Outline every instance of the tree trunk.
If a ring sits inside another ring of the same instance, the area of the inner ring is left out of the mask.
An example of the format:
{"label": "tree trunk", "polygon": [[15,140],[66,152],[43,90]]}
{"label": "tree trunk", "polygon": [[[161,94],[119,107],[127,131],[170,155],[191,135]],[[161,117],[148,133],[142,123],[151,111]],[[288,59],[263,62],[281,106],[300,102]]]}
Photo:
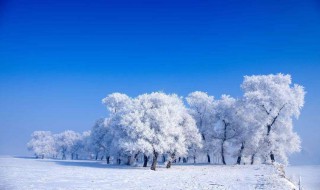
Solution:
{"label": "tree trunk", "polygon": [[254,163],[255,154],[252,154],[251,159],[251,165],[255,164]]}
{"label": "tree trunk", "polygon": [[276,161],[275,160],[273,152],[271,151],[270,155],[271,161],[272,163]]}
{"label": "tree trunk", "polygon": [[[167,165],[166,166],[166,168],[171,168],[172,162],[175,158],[175,154],[174,153],[170,156],[170,160],[169,158]],[[179,158],[180,158],[180,157],[179,156]]]}
{"label": "tree trunk", "polygon": [[194,161],[194,165],[196,162],[196,156],[193,157]]}
{"label": "tree trunk", "polygon": [[224,148],[224,144],[227,138],[227,128],[228,124],[224,121],[226,120],[223,120],[224,124],[224,136],[222,140],[221,147],[221,154],[222,162],[225,166],[226,165],[224,153],[225,152]]}
{"label": "tree trunk", "polygon": [[144,155],[144,162],[143,167],[147,167],[148,160],[148,156]]}
{"label": "tree trunk", "polygon": [[151,170],[154,170],[155,172],[157,163],[158,155],[158,151],[157,153],[154,149],[153,162],[152,160]]}
{"label": "tree trunk", "polygon": [[136,153],[134,156],[135,161],[138,157],[139,153]]}
{"label": "tree trunk", "polygon": [[137,160],[138,162],[138,155],[141,153],[139,152],[135,154],[132,161],[131,160],[130,165],[133,165]]}
{"label": "tree trunk", "polygon": [[110,156],[107,156],[106,159],[108,165],[110,162]]}
{"label": "tree trunk", "polygon": [[166,166],[166,168],[171,168],[172,162],[173,161],[169,160]]}
{"label": "tree trunk", "polygon": [[183,163],[187,163],[187,160],[184,156],[183,159]]}
{"label": "tree trunk", "polygon": [[130,165],[131,161],[131,156],[128,156],[127,160],[127,164],[125,165]]}
{"label": "tree trunk", "polygon": [[163,156],[163,163],[167,162],[166,161],[166,158],[164,154]]}
{"label": "tree trunk", "polygon": [[237,159],[237,164],[240,165],[241,163],[242,154],[244,147],[244,143],[242,143],[239,153],[239,155]]}
{"label": "tree trunk", "polygon": [[211,163],[210,156],[207,152],[207,159],[208,163]]}
{"label": "tree trunk", "polygon": [[221,147],[221,156],[222,162],[225,166],[226,164],[224,154],[224,144],[225,140],[222,140]]}
{"label": "tree trunk", "polygon": [[66,160],[66,156],[64,152],[63,151],[62,160]]}
{"label": "tree trunk", "polygon": [[99,159],[98,158],[98,153],[96,153],[95,160]]}
{"label": "tree trunk", "polygon": [[[284,104],[279,110],[276,116],[273,118],[271,123],[267,125],[267,136],[269,136],[271,131],[271,128],[274,124],[278,118],[282,109],[284,108],[286,104]],[[270,157],[272,164],[275,160],[274,155],[272,151],[270,153]],[[270,115],[270,112],[267,111],[267,114]],[[270,144],[269,145],[270,147]]]}

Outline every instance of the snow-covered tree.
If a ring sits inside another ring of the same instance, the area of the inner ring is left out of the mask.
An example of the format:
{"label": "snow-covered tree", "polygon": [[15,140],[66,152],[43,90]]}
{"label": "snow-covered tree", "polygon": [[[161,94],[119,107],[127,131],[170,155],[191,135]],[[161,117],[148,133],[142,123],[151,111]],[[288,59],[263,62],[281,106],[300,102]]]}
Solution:
{"label": "snow-covered tree", "polygon": [[137,155],[141,153],[145,158],[151,154],[153,157],[152,170],[156,169],[157,160],[160,154],[166,154],[169,156],[167,167],[170,167],[172,160],[174,160],[176,156],[186,156],[188,152],[188,148],[192,146],[201,146],[200,137],[193,118],[189,114],[182,101],[177,95],[169,95],[159,92],[141,95],[134,99],[126,98],[127,96],[120,94],[113,94],[104,99],[103,101],[107,106],[110,112],[109,119],[110,133],[112,136],[112,143],[113,154],[117,153],[127,157],[129,164],[132,159],[135,160]]}
{"label": "snow-covered tree", "polygon": [[52,133],[49,131],[34,131],[31,136],[31,140],[28,142],[27,146],[30,151],[33,151],[37,159],[38,158],[51,157],[55,156],[56,152],[55,146],[55,142]]}
{"label": "snow-covered tree", "polygon": [[[191,116],[187,118],[188,113],[181,99],[175,94],[169,95],[159,92],[154,93],[141,95],[137,98],[142,108],[142,119],[143,127],[147,130],[143,138],[149,145],[152,149],[153,155],[153,162],[151,168],[153,170],[155,170],[157,161],[159,155],[164,154],[168,154],[169,156],[167,167],[170,167],[172,160],[177,156],[186,156],[191,142],[186,143],[191,138],[186,135],[186,131],[194,131],[195,139],[199,139],[198,135],[199,135],[198,131],[194,122],[186,122],[186,119],[192,120]],[[200,142],[195,143],[200,145]]]}
{"label": "snow-covered tree", "polygon": [[105,119],[104,126],[105,124],[105,129],[108,129],[108,132],[106,136],[104,136],[104,141],[110,145],[109,151],[117,160],[119,165],[124,156],[128,158],[128,163],[130,163],[130,158],[132,151],[123,149],[125,148],[121,145],[128,144],[129,139],[127,139],[126,130],[126,125],[123,121],[123,116],[131,111],[134,103],[132,99],[128,96],[124,94],[118,93],[112,93],[102,100],[102,102],[107,108],[109,112],[109,117]]}
{"label": "snow-covered tree", "polygon": [[93,152],[92,150],[91,139],[91,131],[90,130],[82,132],[79,146],[79,150],[77,151],[76,160],[78,156],[82,158],[80,159],[89,159],[93,158],[91,156]]}
{"label": "snow-covered tree", "polygon": [[196,163],[196,158],[199,153],[198,152],[203,146],[202,142],[202,138],[198,128],[197,127],[196,122],[193,118],[189,113],[186,112],[182,115],[183,119],[181,124],[182,126],[186,141],[186,144],[188,148],[188,156],[191,156],[193,159],[194,163]]}
{"label": "snow-covered tree", "polygon": [[[186,99],[190,109],[189,110],[190,114],[192,115],[196,122],[196,124],[201,134],[203,143],[203,149],[204,149],[207,156],[207,160],[209,164],[211,162],[210,155],[210,150],[211,152],[214,145],[212,144],[212,135],[210,135],[210,133],[213,129],[214,122],[213,117],[213,110],[215,105],[213,96],[209,96],[207,93],[198,91],[196,91],[189,94]],[[196,159],[194,156],[194,160]],[[198,150],[193,150],[196,151]]]}
{"label": "snow-covered tree", "polygon": [[239,119],[237,115],[237,108],[236,104],[237,100],[227,95],[222,95],[221,99],[216,101],[216,104],[214,108],[214,118],[215,122],[213,134],[213,138],[218,140],[220,147],[219,147],[221,158],[223,164],[226,164],[225,155],[227,154],[226,143],[236,138],[240,135],[242,131],[238,124]]}
{"label": "snow-covered tree", "polygon": [[244,80],[241,86],[244,92],[244,97],[247,103],[252,104],[260,111],[256,113],[261,118],[262,116],[266,119],[262,119],[260,125],[264,130],[264,138],[259,148],[262,155],[267,161],[269,157],[272,162],[275,161],[275,157],[278,157],[278,161],[285,163],[287,162],[287,155],[300,150],[300,141],[298,135],[294,132],[292,123],[293,117],[298,118],[300,113],[300,111],[304,104],[304,100],[305,92],[303,87],[296,84],[292,84],[290,75],[276,74],[278,75],[261,75],[245,76]]}
{"label": "snow-covered tree", "polygon": [[77,134],[73,137],[73,144],[70,148],[71,159],[73,160],[74,159],[79,159],[79,155],[82,150],[84,146],[83,141],[84,140],[82,134],[78,133],[74,133]]}
{"label": "snow-covered tree", "polygon": [[107,127],[105,125],[105,119],[99,119],[99,121],[98,119],[93,127],[92,126],[90,137],[91,150],[94,152],[95,157],[96,161],[100,155],[100,159],[102,160],[104,156],[108,157],[107,154],[110,145],[106,142],[106,136],[109,132]]}
{"label": "snow-covered tree", "polygon": [[80,138],[80,135],[74,131],[68,130],[61,133],[57,134],[54,135],[57,150],[62,154],[62,159],[66,159],[66,155],[69,153],[71,154],[71,158],[73,155],[75,150],[77,150],[77,148],[74,148]]}
{"label": "snow-covered tree", "polygon": [[126,94],[118,93],[113,93],[109,95],[106,98],[102,99],[102,103],[107,106],[108,111],[109,109],[110,114],[114,114],[118,112],[122,112],[126,110],[126,109],[130,109],[130,105],[132,105],[132,99],[128,96]]}
{"label": "snow-covered tree", "polygon": [[237,157],[237,164],[241,164],[243,162],[243,158],[250,159],[250,163],[252,164],[254,163],[254,159],[258,151],[259,145],[261,140],[263,136],[263,130],[261,130],[260,123],[265,118],[260,118],[257,114],[256,107],[248,103],[243,99],[239,99],[235,104],[235,119],[233,124],[235,128],[236,136],[231,140],[231,144],[232,144],[235,151],[233,155],[235,157]]}

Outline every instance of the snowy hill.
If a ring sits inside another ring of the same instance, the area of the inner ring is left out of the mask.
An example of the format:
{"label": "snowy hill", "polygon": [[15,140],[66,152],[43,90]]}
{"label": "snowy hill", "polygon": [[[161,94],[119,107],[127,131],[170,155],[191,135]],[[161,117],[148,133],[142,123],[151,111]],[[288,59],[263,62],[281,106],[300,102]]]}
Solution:
{"label": "snowy hill", "polygon": [[271,165],[251,165],[231,166],[209,165],[174,165],[170,170],[160,166],[157,171],[151,171],[149,168],[112,165],[108,165],[103,162],[82,161],[41,160],[22,158],[0,157],[0,189],[4,190],[19,189],[143,189],[240,189],[296,189],[294,185],[285,177],[282,168]]}

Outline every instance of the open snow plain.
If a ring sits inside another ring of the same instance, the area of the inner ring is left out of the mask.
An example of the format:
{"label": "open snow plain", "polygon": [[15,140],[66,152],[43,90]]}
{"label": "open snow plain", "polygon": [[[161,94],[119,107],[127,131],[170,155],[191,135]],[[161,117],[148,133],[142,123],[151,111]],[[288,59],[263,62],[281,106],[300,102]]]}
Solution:
{"label": "open snow plain", "polygon": [[[152,171],[148,168],[138,167],[112,165],[108,165],[103,162],[87,161],[65,161],[59,160],[18,158],[10,157],[0,157],[0,190],[31,189],[114,189],[214,189],[294,189],[295,187],[291,182],[284,177],[282,171],[270,165],[238,166],[202,165],[175,165],[170,169],[163,168],[161,164],[157,171]],[[296,172],[290,171],[294,174]]]}

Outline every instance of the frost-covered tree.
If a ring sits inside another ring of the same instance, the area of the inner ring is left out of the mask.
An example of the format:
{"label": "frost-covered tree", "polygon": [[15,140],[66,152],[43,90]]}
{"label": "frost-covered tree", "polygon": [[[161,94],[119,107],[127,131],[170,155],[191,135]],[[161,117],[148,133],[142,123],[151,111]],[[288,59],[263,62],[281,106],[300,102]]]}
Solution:
{"label": "frost-covered tree", "polygon": [[237,157],[237,164],[241,164],[243,161],[242,157],[249,159],[251,164],[254,164],[254,159],[258,151],[260,142],[263,136],[263,131],[260,126],[261,121],[265,118],[258,117],[256,107],[248,103],[243,99],[239,99],[235,104],[235,113],[236,118],[234,121],[234,125],[236,128],[237,135],[232,139],[231,143],[235,151],[233,155],[235,157]]}
{"label": "frost-covered tree", "polygon": [[75,133],[75,136],[70,137],[73,138],[73,144],[70,148],[71,159],[73,160],[74,159],[79,159],[79,155],[83,148],[84,148],[84,143],[83,145],[84,141],[83,143],[84,137],[79,133]]}
{"label": "frost-covered tree", "polygon": [[200,137],[193,118],[189,114],[182,101],[177,95],[169,95],[159,92],[141,95],[133,99],[121,94],[113,94],[104,99],[103,101],[107,106],[110,113],[109,118],[110,134],[113,136],[111,144],[113,154],[122,154],[119,156],[127,156],[128,165],[133,158],[134,161],[139,153],[143,154],[145,159],[150,155],[154,156],[151,168],[152,170],[156,170],[157,159],[162,154],[167,154],[169,158],[168,160],[167,167],[170,167],[172,162],[176,156],[186,156],[188,152],[188,148],[192,146],[201,146]]}
{"label": "frost-covered tree", "polygon": [[92,150],[91,141],[91,130],[82,132],[80,141],[79,142],[79,148],[77,152],[76,158],[77,160],[79,156],[83,159],[91,159]]}
{"label": "frost-covered tree", "polygon": [[118,93],[112,93],[102,100],[102,102],[107,108],[109,112],[109,117],[104,121],[105,129],[108,129],[108,131],[104,137],[104,142],[109,144],[110,148],[109,150],[110,154],[117,158],[118,165],[124,157],[128,157],[128,162],[130,162],[130,158],[132,151],[123,149],[125,148],[121,145],[124,145],[127,141],[129,144],[126,133],[126,125],[123,121],[123,116],[127,113],[129,113],[132,108],[133,104],[133,100],[128,96],[124,94]]}
{"label": "frost-covered tree", "polygon": [[244,97],[247,103],[252,104],[260,111],[255,114],[258,114],[261,119],[262,116],[266,119],[262,119],[260,125],[264,130],[264,138],[259,147],[261,155],[267,160],[275,161],[275,157],[278,157],[278,161],[287,162],[287,155],[300,150],[300,141],[298,135],[294,132],[292,123],[293,117],[298,118],[300,113],[300,111],[304,104],[304,100],[305,92],[303,87],[296,84],[292,84],[290,75],[276,74],[278,75],[269,75],[245,76],[241,86],[244,92]]}
{"label": "frost-covered tree", "polygon": [[34,152],[34,153],[37,159],[38,158],[51,157],[55,156],[56,152],[55,146],[55,142],[52,133],[49,131],[34,131],[31,136],[31,140],[28,142],[27,146],[30,151]]}
{"label": "frost-covered tree", "polygon": [[191,156],[193,159],[194,163],[196,163],[196,158],[199,150],[203,147],[202,142],[202,138],[200,133],[197,127],[196,122],[193,118],[189,113],[186,112],[182,115],[183,119],[181,123],[181,124],[183,128],[183,132],[185,136],[186,142],[186,144],[188,148],[188,156]]}
{"label": "frost-covered tree", "polygon": [[62,154],[62,159],[66,159],[66,155],[69,153],[70,153],[72,157],[72,153],[73,155],[75,150],[74,148],[78,141],[80,137],[80,135],[74,131],[68,130],[61,133],[57,134],[54,135],[57,150]]}
{"label": "frost-covered tree", "polygon": [[108,135],[109,131],[107,127],[104,123],[105,123],[105,119],[99,119],[99,121],[98,119],[93,127],[92,126],[90,137],[91,150],[94,152],[95,158],[97,160],[100,154],[100,157],[101,161],[105,155],[108,163],[109,162],[108,155],[109,147],[107,146],[110,146],[106,140],[106,136]]}
{"label": "frost-covered tree", "polygon": [[118,93],[113,93],[109,95],[106,98],[102,99],[102,103],[106,106],[110,113],[110,114],[114,114],[118,112],[122,112],[126,110],[126,109],[130,109],[130,105],[132,105],[132,99],[128,96],[126,94]]}
{"label": "frost-covered tree", "polygon": [[[196,91],[189,94],[186,99],[190,109],[189,110],[191,115],[192,115],[196,122],[196,124],[201,134],[203,143],[203,149],[204,149],[207,156],[207,160],[209,164],[211,161],[209,152],[212,151],[213,146],[212,141],[213,143],[212,135],[210,135],[210,133],[213,129],[213,111],[215,103],[214,102],[214,98],[213,96],[209,96],[206,92]],[[194,156],[194,160],[196,159]],[[196,151],[198,150],[193,150]]]}
{"label": "frost-covered tree", "polygon": [[239,126],[239,118],[237,114],[237,109],[238,109],[236,105],[237,100],[227,95],[222,95],[221,99],[216,101],[216,104],[214,108],[214,118],[215,122],[213,134],[213,138],[218,140],[220,147],[219,147],[221,158],[223,164],[227,164],[226,163],[225,157],[227,153],[226,147],[226,143],[238,137],[242,132],[241,128]]}
{"label": "frost-covered tree", "polygon": [[[153,154],[153,160],[151,168],[152,170],[156,169],[157,160],[159,155],[164,154],[169,154],[169,159],[166,167],[170,167],[173,159],[177,156],[186,156],[188,151],[188,146],[190,146],[190,141],[188,144],[187,141],[191,138],[186,135],[185,130],[194,131],[195,139],[199,139],[198,135],[199,135],[194,122],[186,122],[186,119],[192,120],[191,116],[187,118],[188,113],[181,99],[175,94],[169,95],[159,92],[154,93],[141,95],[137,98],[140,103],[142,107],[142,119],[143,126],[146,130],[144,137],[145,142],[148,142],[150,147]],[[201,144],[198,141],[197,144]]]}

